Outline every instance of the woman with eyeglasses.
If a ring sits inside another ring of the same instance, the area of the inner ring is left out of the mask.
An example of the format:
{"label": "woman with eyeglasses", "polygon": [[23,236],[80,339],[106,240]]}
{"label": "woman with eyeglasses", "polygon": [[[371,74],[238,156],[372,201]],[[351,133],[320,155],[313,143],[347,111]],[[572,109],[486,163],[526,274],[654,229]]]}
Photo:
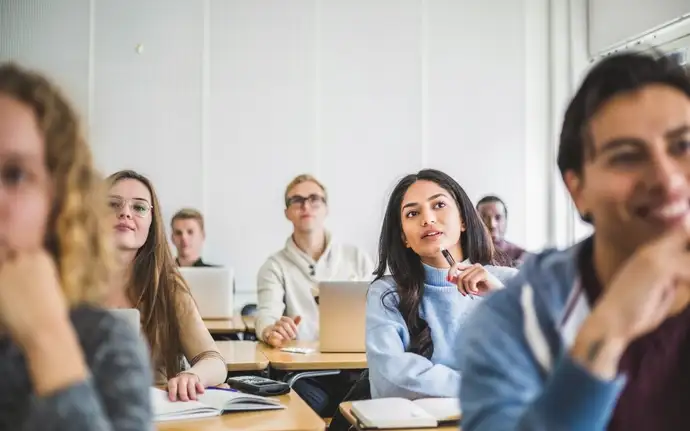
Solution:
{"label": "woman with eyeglasses", "polygon": [[[133,171],[126,170],[115,173],[109,177],[110,184],[109,203],[114,215],[113,226],[115,233],[115,241],[119,256],[120,272],[117,281],[122,287],[117,291],[121,296],[112,298],[110,305],[121,308],[137,308],[141,313],[143,331],[150,344],[156,384],[167,384],[170,400],[192,401],[208,387],[224,383],[227,375],[226,364],[199,314],[188,287],[178,271],[167,241],[159,203],[153,186],[147,178]],[[191,364],[191,368],[185,369],[185,358]]]}

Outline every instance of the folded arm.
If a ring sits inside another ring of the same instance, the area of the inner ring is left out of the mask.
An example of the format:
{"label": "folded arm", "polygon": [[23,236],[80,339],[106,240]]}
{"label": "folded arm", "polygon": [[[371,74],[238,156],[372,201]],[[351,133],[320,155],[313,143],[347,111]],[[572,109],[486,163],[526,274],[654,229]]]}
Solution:
{"label": "folded arm", "polygon": [[[62,375],[69,376],[74,365],[84,366],[82,349],[78,343],[68,342],[62,337],[53,338],[54,345],[40,353],[36,351],[27,354],[28,363],[43,363],[47,366],[32,372],[36,392],[32,398],[27,422],[22,429],[29,431],[37,430],[46,431],[58,430],[89,431],[138,431],[152,429],[152,416],[149,397],[149,388],[153,382],[147,352],[143,343],[125,322],[106,320],[94,324],[91,333],[97,335],[81,341],[85,344],[86,359],[90,367],[90,376],[83,378],[76,378],[52,385],[49,381],[58,382],[52,376],[50,363],[54,363],[63,370]],[[74,363],[61,361],[77,349],[79,360]],[[43,359],[35,355],[44,355]]]}
{"label": "folded arm", "polygon": [[[567,351],[557,356],[552,370],[547,373],[538,364],[527,341],[520,302],[516,298],[519,288],[509,292],[499,292],[499,296],[479,305],[466,327],[467,341],[460,347],[461,367],[464,376],[460,391],[463,414],[462,431],[490,431],[499,430],[532,431],[553,430],[588,431],[605,428],[623,384],[621,379],[606,381],[598,378],[575,362]],[[547,333],[543,326],[540,331]]]}

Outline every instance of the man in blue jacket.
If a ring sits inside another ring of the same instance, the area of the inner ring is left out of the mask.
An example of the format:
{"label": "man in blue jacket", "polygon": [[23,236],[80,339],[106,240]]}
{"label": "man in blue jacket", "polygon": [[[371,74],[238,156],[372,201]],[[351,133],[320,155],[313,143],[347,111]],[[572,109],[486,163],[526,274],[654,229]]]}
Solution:
{"label": "man in blue jacket", "polygon": [[670,58],[630,53],[608,57],[592,68],[568,107],[561,132],[557,166],[581,217],[595,227],[593,236],[565,251],[550,250],[527,259],[518,276],[476,308],[458,344],[463,378],[460,393],[463,414],[462,431],[559,430],[577,431],[616,430],[690,430],[690,251],[690,75]]}

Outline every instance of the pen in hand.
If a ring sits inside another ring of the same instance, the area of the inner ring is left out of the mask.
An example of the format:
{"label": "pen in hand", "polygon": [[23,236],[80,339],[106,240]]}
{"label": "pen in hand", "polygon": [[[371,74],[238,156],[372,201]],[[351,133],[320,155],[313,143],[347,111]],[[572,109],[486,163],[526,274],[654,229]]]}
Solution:
{"label": "pen in hand", "polygon": [[[440,248],[441,253],[449,264],[451,268],[455,265],[455,261],[451,254],[448,250],[444,248]],[[468,292],[467,292],[471,300],[475,300],[472,294]]]}

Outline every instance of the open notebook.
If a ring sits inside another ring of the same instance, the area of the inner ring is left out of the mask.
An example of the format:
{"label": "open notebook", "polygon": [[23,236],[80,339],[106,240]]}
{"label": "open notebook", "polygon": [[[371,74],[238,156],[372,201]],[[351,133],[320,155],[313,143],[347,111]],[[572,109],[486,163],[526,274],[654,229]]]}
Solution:
{"label": "open notebook", "polygon": [[152,407],[155,421],[162,421],[188,419],[195,419],[220,415],[227,412],[282,409],[286,408],[276,400],[269,398],[223,389],[207,388],[206,392],[198,398],[198,401],[176,402],[169,401],[168,392],[155,388],[150,388],[150,394]]}
{"label": "open notebook", "polygon": [[458,422],[461,416],[460,401],[456,398],[430,398],[411,401],[403,398],[383,398],[374,400],[356,401],[352,403],[351,412],[358,422],[358,427],[362,429],[373,428],[390,429],[438,427],[441,423]]}

